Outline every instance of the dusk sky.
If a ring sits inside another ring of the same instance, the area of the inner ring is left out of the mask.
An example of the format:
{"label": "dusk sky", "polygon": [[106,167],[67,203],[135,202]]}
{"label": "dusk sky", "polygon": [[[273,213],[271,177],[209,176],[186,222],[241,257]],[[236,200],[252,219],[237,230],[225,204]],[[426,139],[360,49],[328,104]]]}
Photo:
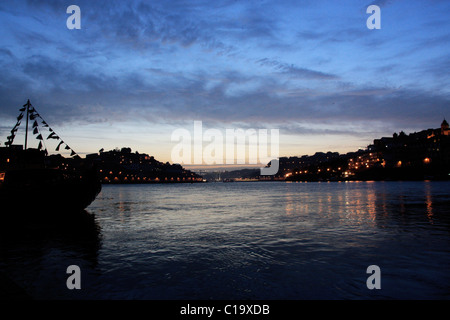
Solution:
{"label": "dusk sky", "polygon": [[[179,127],[192,131],[194,121],[202,121],[204,128],[280,129],[280,156],[299,156],[320,151],[347,152],[367,147],[374,139],[403,130],[407,133],[438,127],[445,116],[450,121],[450,0],[402,1],[389,0],[373,1],[220,1],[216,0],[132,1],[1,1],[0,5],[0,141],[2,147],[15,123],[20,108],[28,99],[57,133],[80,155],[123,147],[155,156],[157,160],[171,162],[171,151],[176,143],[171,141],[172,132]],[[366,9],[373,3],[381,8],[381,29],[368,30]],[[66,8],[73,4],[81,8],[81,29],[68,30]]]}

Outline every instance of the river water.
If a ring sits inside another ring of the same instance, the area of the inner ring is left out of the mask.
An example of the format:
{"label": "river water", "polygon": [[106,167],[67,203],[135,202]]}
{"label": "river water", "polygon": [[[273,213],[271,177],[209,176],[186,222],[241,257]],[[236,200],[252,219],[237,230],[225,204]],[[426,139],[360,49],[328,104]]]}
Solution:
{"label": "river water", "polygon": [[[450,182],[426,182],[318,182],[310,183],[254,182],[143,185],[104,185],[101,193],[80,217],[49,224],[26,224],[2,234],[0,270],[34,298],[39,299],[260,299],[281,300],[329,299],[450,299]],[[66,281],[72,275],[66,272],[69,265],[79,266],[81,289],[68,290]],[[366,281],[373,275],[366,270],[373,264],[379,267],[376,280],[382,288],[369,289]]]}

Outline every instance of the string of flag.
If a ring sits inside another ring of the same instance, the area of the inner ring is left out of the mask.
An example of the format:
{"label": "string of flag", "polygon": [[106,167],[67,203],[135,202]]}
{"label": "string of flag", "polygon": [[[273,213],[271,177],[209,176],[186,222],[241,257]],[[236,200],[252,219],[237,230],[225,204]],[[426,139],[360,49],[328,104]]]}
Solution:
{"label": "string of flag", "polygon": [[11,135],[8,136],[4,145],[11,146],[13,142],[19,127],[23,119],[26,109],[29,108],[28,112],[29,116],[29,120],[34,121],[32,125],[32,132],[36,139],[39,140],[38,150],[42,150],[43,148],[46,155],[48,154],[47,149],[45,145],[45,141],[39,129],[38,119],[42,126],[48,129],[50,133],[47,137],[46,140],[53,139],[58,140],[59,142],[55,150],[55,151],[59,151],[64,144],[64,150],[71,150],[70,156],[76,156],[77,154],[68,144],[64,142],[48,124],[43,118],[31,104],[27,103],[19,111],[21,112],[17,118],[17,122],[11,131]]}

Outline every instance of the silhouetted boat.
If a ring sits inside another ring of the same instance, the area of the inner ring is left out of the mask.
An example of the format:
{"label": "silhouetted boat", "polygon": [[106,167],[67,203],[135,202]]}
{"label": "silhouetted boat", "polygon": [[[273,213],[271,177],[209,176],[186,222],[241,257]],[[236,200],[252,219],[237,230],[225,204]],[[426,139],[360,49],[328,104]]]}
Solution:
{"label": "silhouetted boat", "polygon": [[[49,213],[72,212],[80,212],[93,202],[101,190],[101,184],[93,165],[80,158],[48,125],[37,112],[28,100],[22,109],[15,126],[12,130],[5,147],[0,147],[0,200],[2,208],[12,211],[39,215],[43,212]],[[42,147],[43,138],[39,126],[38,120],[51,132],[47,139],[54,139],[58,141],[57,151],[64,144],[66,149],[71,151],[71,158],[65,158],[60,155],[48,155],[47,149]],[[20,145],[13,145],[14,137],[26,111],[25,149]],[[34,120],[33,133],[39,141],[38,149],[27,148],[28,130],[28,120]]]}

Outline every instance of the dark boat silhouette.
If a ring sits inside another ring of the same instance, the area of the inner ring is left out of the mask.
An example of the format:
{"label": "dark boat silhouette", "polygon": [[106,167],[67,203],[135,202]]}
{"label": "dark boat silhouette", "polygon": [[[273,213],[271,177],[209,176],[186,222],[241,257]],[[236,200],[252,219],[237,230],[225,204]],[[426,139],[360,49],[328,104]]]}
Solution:
{"label": "dark boat silhouette", "polygon": [[[93,202],[101,190],[101,184],[93,164],[86,162],[86,159],[82,159],[52,130],[28,100],[26,104],[20,110],[21,112],[17,118],[17,123],[13,129],[4,147],[0,147],[0,199],[2,208],[14,212],[24,213],[28,215],[40,215],[43,211],[47,214],[55,213],[80,212]],[[48,129],[50,133],[47,139],[54,139],[58,142],[57,151],[63,146],[71,152],[71,158],[66,158],[60,155],[48,155],[47,149],[43,147],[44,138],[39,126],[39,121],[43,127]],[[25,149],[20,145],[13,145],[14,139],[22,120],[26,119],[25,140]],[[40,142],[37,149],[27,147],[28,133],[28,120],[34,121],[32,129],[36,139]]]}

